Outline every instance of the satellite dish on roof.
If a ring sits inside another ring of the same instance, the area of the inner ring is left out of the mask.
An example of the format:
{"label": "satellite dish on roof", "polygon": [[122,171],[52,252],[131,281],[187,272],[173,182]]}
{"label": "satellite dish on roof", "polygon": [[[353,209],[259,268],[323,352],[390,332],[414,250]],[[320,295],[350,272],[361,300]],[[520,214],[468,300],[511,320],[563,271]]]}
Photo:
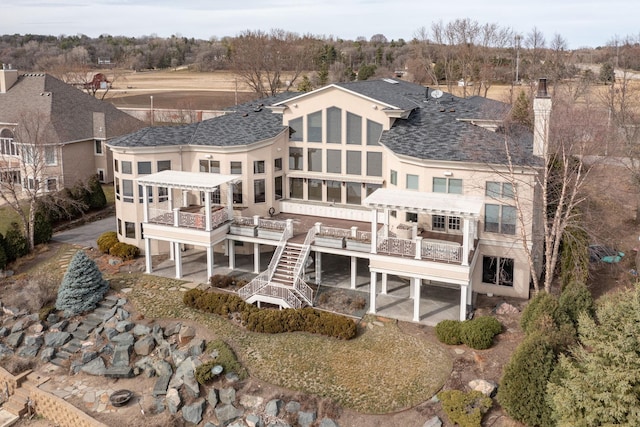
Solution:
{"label": "satellite dish on roof", "polygon": [[432,98],[437,99],[441,97],[442,97],[443,93],[441,90],[437,89],[435,90],[433,90],[430,95],[431,95]]}

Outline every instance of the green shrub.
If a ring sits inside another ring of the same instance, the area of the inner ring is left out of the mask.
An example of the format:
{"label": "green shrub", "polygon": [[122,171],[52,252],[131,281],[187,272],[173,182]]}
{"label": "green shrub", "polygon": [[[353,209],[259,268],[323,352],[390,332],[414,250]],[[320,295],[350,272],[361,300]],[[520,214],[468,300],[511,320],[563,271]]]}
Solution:
{"label": "green shrub", "polygon": [[525,333],[530,333],[535,331],[539,328],[538,321],[545,314],[549,316],[558,326],[564,323],[569,323],[571,322],[567,314],[560,310],[557,298],[550,294],[545,292],[541,292],[534,296],[531,300],[522,313],[521,322],[521,326]]}
{"label": "green shrub", "polygon": [[228,317],[229,313],[241,313],[242,322],[247,329],[255,332],[268,333],[277,333],[303,331],[344,339],[350,339],[356,336],[357,326],[352,320],[341,315],[321,311],[308,307],[301,309],[286,309],[282,310],[260,309],[247,303],[235,294],[226,294],[209,292],[193,289],[183,294],[183,303],[193,308]]}
{"label": "green shrub", "polygon": [[38,208],[35,214],[34,223],[34,244],[36,245],[44,243],[48,243],[51,239],[53,232],[53,227],[50,219],[45,210]]}
{"label": "green shrub", "polygon": [[98,249],[103,253],[108,254],[110,250],[115,244],[119,242],[116,231],[109,231],[103,233],[98,237],[97,241]]}
{"label": "green shrub", "polygon": [[498,334],[502,331],[502,326],[498,320],[490,316],[482,316],[461,323],[460,330],[460,338],[464,344],[471,348],[480,350],[489,348],[492,346],[494,336]]}
{"label": "green shrub", "polygon": [[208,344],[205,351],[209,354],[217,354],[214,360],[216,364],[223,366],[223,372],[227,373],[232,372],[236,373],[241,379],[245,379],[248,377],[248,373],[238,360],[236,355],[232,348],[227,343],[221,339],[216,339]]}
{"label": "green shrub", "polygon": [[1,270],[5,269],[8,262],[8,261],[5,248],[6,243],[5,242],[4,236],[0,233],[0,270]]}
{"label": "green shrub", "polygon": [[46,321],[47,317],[52,313],[56,311],[56,309],[54,305],[49,305],[42,307],[39,311],[39,320],[42,322]]}
{"label": "green shrub", "polygon": [[89,190],[88,205],[89,209],[93,209],[95,210],[104,208],[107,204],[107,200],[97,175],[94,175],[89,178],[88,183],[88,192]]}
{"label": "green shrub", "polygon": [[118,242],[113,245],[109,250],[109,254],[120,258],[123,260],[131,260],[135,258],[139,255],[139,248],[133,245],[126,243],[122,242]]}
{"label": "green shrub", "polygon": [[436,335],[439,341],[446,344],[451,345],[457,345],[462,344],[461,335],[461,322],[456,320],[443,320],[436,325],[435,329]]}
{"label": "green shrub", "polygon": [[526,338],[518,347],[503,371],[503,375],[498,391],[497,400],[511,418],[530,426],[553,426],[551,409],[546,399],[547,389],[547,384],[556,365],[556,357],[553,346],[545,335],[534,333]]}
{"label": "green shrub", "polygon": [[17,259],[28,254],[28,242],[20,226],[17,222],[12,222],[5,236],[5,250],[8,263],[14,261]]}
{"label": "green shrub", "polygon": [[592,318],[594,315],[594,303],[592,294],[584,283],[576,282],[570,282],[563,290],[558,300],[559,307],[568,317],[574,325],[577,325],[580,313],[584,312]]}
{"label": "green shrub", "polygon": [[215,378],[211,370],[214,366],[218,365],[218,361],[212,360],[204,363],[198,366],[195,371],[195,377],[199,384],[204,385],[208,382]]}
{"label": "green shrub", "polygon": [[459,390],[449,390],[438,393],[438,398],[442,401],[442,406],[450,421],[461,427],[480,427],[482,418],[492,405],[492,399],[477,391],[464,392]]}

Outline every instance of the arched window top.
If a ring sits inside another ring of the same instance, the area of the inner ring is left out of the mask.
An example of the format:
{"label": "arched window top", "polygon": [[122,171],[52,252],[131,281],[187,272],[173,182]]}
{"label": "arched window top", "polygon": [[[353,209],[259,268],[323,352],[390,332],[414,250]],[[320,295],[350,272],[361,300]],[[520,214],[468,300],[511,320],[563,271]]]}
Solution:
{"label": "arched window top", "polygon": [[0,138],[14,138],[14,136],[13,132],[9,129],[5,129],[7,128],[0,130]]}

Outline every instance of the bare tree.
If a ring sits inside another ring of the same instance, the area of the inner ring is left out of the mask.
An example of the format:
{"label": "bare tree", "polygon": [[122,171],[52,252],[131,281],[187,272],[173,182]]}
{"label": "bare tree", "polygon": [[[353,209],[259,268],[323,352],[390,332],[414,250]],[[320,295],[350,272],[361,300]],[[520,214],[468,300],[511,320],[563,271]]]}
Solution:
{"label": "bare tree", "polygon": [[310,36],[300,37],[296,34],[273,28],[270,33],[247,30],[231,41],[231,58],[234,69],[253,90],[263,96],[272,96],[278,93],[284,85],[286,91],[304,71],[312,68],[312,64],[318,41]]}
{"label": "bare tree", "polygon": [[[525,181],[516,160],[517,154],[512,151],[513,144],[505,137],[505,148],[508,159],[508,173],[504,176],[513,185],[514,199],[522,246],[527,256],[534,289],[550,292],[559,258],[562,239],[571,239],[570,230],[583,230],[578,220],[582,203],[585,199],[582,190],[590,170],[584,165],[585,158],[592,153],[593,146],[600,143],[606,136],[606,123],[603,124],[601,111],[593,106],[578,105],[558,99],[554,100],[554,106],[552,114],[550,98],[534,99],[534,108],[536,112],[536,123],[534,127],[534,150],[539,160],[539,173],[533,183]],[[539,278],[540,266],[543,261],[544,276]],[[533,216],[527,207],[533,205]],[[536,234],[541,228],[540,239]]]}
{"label": "bare tree", "polygon": [[[48,193],[51,197],[43,198],[47,186],[48,168],[55,163],[56,157],[60,155],[58,145],[51,142],[53,138],[53,125],[44,114],[35,111],[21,113],[18,117],[18,123],[15,127],[12,135],[2,135],[0,150],[0,198],[18,215],[29,245],[29,252],[34,248],[34,229],[37,207],[40,202],[50,204],[49,209],[60,209],[59,198],[56,193]],[[79,208],[87,208],[79,201],[65,199],[66,205],[63,209],[72,210]]]}

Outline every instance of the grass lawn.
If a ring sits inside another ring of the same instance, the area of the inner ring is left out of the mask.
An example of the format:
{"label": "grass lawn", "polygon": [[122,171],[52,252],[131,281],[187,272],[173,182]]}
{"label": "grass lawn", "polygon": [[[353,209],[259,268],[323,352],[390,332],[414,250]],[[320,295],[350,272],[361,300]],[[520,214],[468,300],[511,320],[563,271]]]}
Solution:
{"label": "grass lawn", "polygon": [[279,386],[332,399],[341,405],[365,413],[388,413],[414,406],[431,398],[443,385],[452,371],[452,361],[448,353],[440,344],[402,333],[394,321],[372,322],[356,339],[345,341],[304,333],[260,334],[247,331],[220,317],[197,311],[183,305],[179,280],[139,274],[113,277],[112,284],[115,288],[130,286],[133,290],[127,295],[138,311],[147,318],[172,318],[193,320],[211,329],[217,335],[231,345],[252,376]]}

